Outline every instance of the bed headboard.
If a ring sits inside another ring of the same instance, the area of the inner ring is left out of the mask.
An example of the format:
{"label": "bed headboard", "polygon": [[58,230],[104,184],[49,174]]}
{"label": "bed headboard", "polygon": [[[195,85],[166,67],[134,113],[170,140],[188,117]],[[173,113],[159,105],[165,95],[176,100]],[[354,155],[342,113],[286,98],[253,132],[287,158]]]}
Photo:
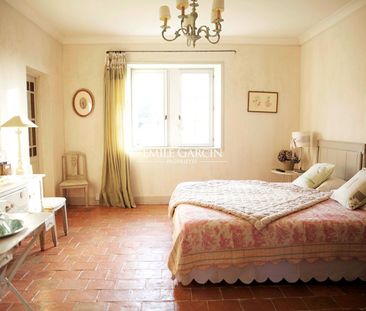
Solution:
{"label": "bed headboard", "polygon": [[358,143],[354,143],[333,141],[323,140],[319,140],[318,143],[318,159],[317,159],[319,163],[323,162],[335,164],[335,176],[347,180],[351,178],[351,177],[363,167],[365,167],[366,161],[365,155],[366,153],[366,144]]}

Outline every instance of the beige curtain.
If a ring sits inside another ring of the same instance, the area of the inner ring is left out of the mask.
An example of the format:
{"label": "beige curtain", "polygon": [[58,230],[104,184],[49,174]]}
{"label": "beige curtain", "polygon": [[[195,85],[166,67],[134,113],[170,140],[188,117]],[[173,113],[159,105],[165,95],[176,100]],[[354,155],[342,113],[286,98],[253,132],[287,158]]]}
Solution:
{"label": "beige curtain", "polygon": [[125,88],[126,66],[125,54],[120,53],[107,53],[104,78],[105,82],[104,134],[104,156],[101,195],[101,203],[110,206],[118,206],[128,208],[135,207],[130,186],[129,165],[129,159],[124,149],[124,133],[123,120],[125,100]]}

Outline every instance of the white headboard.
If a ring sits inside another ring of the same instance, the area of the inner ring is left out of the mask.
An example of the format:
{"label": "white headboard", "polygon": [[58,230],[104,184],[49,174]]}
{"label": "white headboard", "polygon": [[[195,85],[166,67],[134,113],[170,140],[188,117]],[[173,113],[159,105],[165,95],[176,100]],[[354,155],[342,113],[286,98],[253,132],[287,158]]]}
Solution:
{"label": "white headboard", "polygon": [[340,142],[336,141],[318,140],[318,162],[321,163],[323,162],[335,164],[335,176],[347,180],[351,178],[351,177],[363,167],[365,167],[366,161],[365,155],[366,153],[366,144],[358,143]]}

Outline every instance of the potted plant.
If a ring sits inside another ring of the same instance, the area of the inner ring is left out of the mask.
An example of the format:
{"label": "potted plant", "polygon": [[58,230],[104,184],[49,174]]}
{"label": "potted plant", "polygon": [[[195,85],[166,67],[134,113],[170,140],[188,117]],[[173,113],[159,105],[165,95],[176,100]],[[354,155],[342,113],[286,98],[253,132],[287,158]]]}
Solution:
{"label": "potted plant", "polygon": [[285,170],[293,170],[294,168],[294,164],[299,163],[300,161],[299,157],[297,156],[295,152],[293,152],[290,150],[281,150],[278,155],[278,157],[277,157],[280,162],[282,162],[284,171]]}

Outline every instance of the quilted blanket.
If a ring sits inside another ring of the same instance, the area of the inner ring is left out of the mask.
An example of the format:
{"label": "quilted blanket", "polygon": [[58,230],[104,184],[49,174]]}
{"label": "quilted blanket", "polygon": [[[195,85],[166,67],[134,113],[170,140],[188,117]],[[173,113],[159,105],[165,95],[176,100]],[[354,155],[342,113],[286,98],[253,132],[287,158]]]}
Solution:
{"label": "quilted blanket", "polygon": [[326,200],[330,197],[330,193],[311,189],[302,188],[295,185],[284,183],[270,183],[262,181],[250,180],[210,180],[212,181],[181,183],[177,186],[172,195],[169,204],[169,214],[172,218],[175,208],[181,204],[190,204],[222,211],[237,216],[250,222],[256,229],[260,230],[264,228],[272,222],[287,215],[304,209]]}

